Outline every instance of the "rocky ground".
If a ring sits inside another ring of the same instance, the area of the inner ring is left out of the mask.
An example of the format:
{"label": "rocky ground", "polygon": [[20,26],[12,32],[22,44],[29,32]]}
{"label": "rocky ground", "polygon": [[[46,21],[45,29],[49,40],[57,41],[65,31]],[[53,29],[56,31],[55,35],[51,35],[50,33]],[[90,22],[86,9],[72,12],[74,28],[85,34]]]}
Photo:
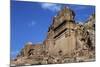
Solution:
{"label": "rocky ground", "polygon": [[14,65],[18,66],[29,65],[38,65],[42,64],[40,65],[49,64],[56,64],[67,63],[71,63],[84,62],[95,61],[95,52],[94,51],[82,50],[80,51],[78,51],[73,53],[69,55],[61,56],[52,56],[48,55],[44,57],[45,56],[36,56],[24,57],[20,57],[15,60],[14,59],[11,63],[11,66],[16,66]]}

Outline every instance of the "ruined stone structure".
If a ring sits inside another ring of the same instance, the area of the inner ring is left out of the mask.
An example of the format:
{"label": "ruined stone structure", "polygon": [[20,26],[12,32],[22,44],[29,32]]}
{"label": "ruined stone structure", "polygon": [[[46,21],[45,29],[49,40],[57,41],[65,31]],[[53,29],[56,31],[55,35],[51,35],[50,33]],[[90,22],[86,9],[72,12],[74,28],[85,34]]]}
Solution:
{"label": "ruined stone structure", "polygon": [[[47,34],[48,34],[46,39],[45,39],[43,43],[34,45],[30,42],[26,44],[26,46],[22,49],[20,53],[16,59],[13,64],[19,65],[32,64],[43,64],[60,63],[75,62],[86,61],[95,60],[95,16],[94,14],[83,24],[76,23],[75,18],[74,20],[75,15],[74,11],[67,7],[65,7],[61,9],[62,10],[58,12],[58,13],[53,19],[52,25],[49,28]],[[19,58],[21,59],[20,61],[24,63],[20,63],[18,62]],[[23,61],[21,58],[22,58],[26,59]],[[32,59],[29,59],[30,58]]]}
{"label": "ruined stone structure", "polygon": [[59,11],[58,15],[54,17],[53,22],[53,24],[49,27],[48,36],[46,41],[47,41],[46,45],[49,53],[52,54],[59,54],[59,52],[62,52],[62,54],[66,54],[69,53],[75,49],[76,49],[76,39],[75,30],[76,24],[74,19],[75,15],[75,14],[71,9],[64,7],[66,8],[64,8],[60,11]]}

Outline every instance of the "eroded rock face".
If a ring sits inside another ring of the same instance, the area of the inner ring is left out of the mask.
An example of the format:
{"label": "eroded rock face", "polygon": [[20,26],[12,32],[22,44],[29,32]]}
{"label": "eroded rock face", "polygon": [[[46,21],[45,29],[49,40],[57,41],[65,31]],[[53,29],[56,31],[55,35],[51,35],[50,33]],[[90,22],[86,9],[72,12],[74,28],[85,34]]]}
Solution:
{"label": "eroded rock face", "polygon": [[47,37],[45,41],[43,43],[39,44],[33,44],[30,42],[29,41],[21,51],[19,55],[17,56],[15,60],[11,61],[11,66],[12,64],[19,65],[28,65],[45,64],[52,64],[65,63],[76,62],[93,61],[95,60],[95,16],[94,14],[90,16],[88,20],[84,24],[76,23],[74,19],[75,14],[71,9],[64,7],[59,13],[57,16],[55,16],[52,24],[49,28]]}

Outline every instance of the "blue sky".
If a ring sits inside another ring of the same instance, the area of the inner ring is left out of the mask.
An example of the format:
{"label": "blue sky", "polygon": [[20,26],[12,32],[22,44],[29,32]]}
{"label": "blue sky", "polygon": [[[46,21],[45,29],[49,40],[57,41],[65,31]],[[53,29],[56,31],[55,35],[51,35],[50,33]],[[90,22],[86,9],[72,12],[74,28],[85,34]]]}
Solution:
{"label": "blue sky", "polygon": [[[12,1],[11,4],[11,56],[12,58],[16,56],[19,52],[25,45],[25,43],[29,42],[30,41],[34,43],[39,43],[43,42],[47,35],[48,28],[50,25],[51,23],[52,25],[52,20],[53,18],[61,8],[64,5],[62,4],[58,4],[46,3],[28,2],[16,1]],[[66,4],[66,6],[67,6],[72,9],[75,13],[76,15],[75,20],[81,22],[85,22],[90,15],[94,13],[95,13],[95,7],[93,6],[76,5],[74,5]]]}

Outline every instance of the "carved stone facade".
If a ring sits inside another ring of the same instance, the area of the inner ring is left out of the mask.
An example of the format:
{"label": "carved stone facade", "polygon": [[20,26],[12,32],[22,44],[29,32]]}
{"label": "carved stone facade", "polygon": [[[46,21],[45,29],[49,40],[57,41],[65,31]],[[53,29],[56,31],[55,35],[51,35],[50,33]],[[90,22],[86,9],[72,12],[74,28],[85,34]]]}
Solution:
{"label": "carved stone facade", "polygon": [[75,15],[75,14],[71,9],[64,7],[58,14],[58,15],[54,17],[53,22],[53,23],[49,28],[47,40],[48,43],[46,43],[48,48],[48,52],[51,54],[55,55],[59,55],[59,52],[62,52],[63,55],[69,53],[75,49],[76,48],[76,44],[75,31],[76,24],[74,19]]}

